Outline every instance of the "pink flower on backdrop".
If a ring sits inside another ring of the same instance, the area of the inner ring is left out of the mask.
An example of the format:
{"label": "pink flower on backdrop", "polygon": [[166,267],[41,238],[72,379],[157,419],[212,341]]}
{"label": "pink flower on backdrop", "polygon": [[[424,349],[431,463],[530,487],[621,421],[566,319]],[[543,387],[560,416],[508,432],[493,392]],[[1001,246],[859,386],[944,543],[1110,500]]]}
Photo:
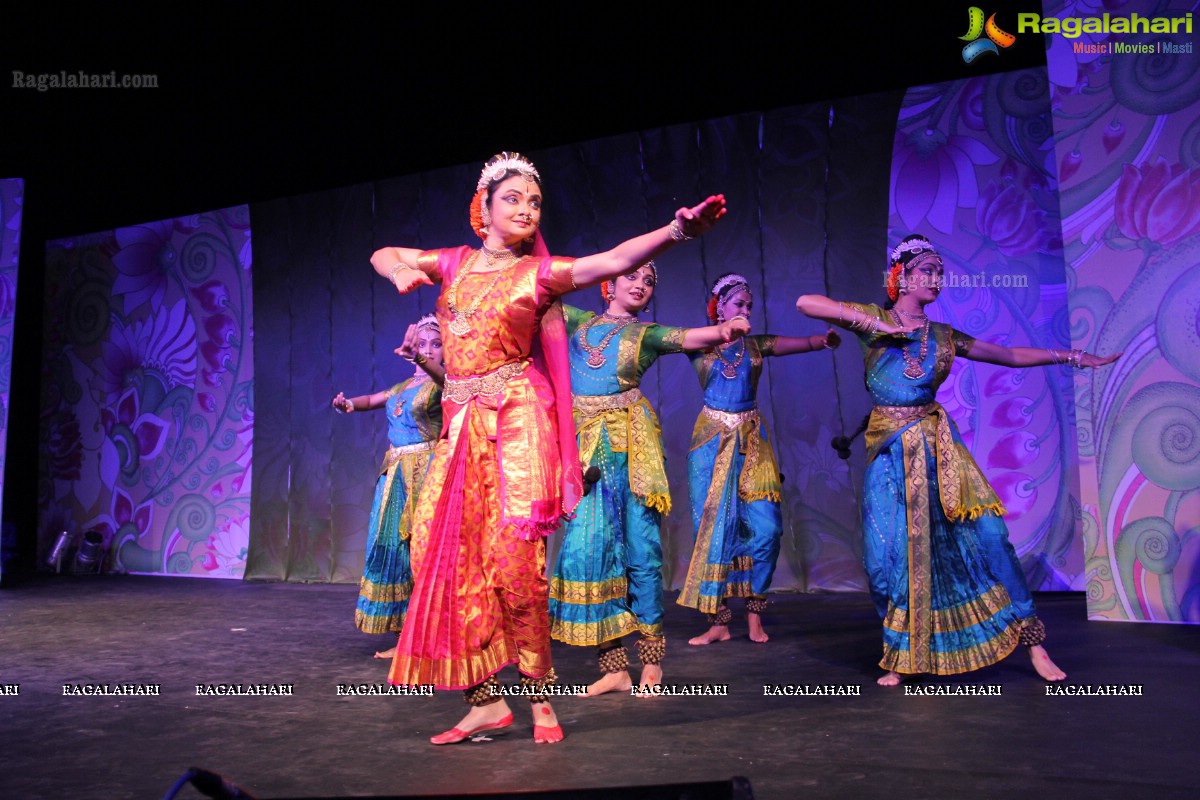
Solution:
{"label": "pink flower on backdrop", "polygon": [[95,362],[95,388],[106,395],[120,394],[128,385],[139,385],[142,370],[153,370],[159,374],[168,390],[177,386],[194,387],[196,366],[196,334],[195,323],[181,298],[170,310],[161,310],[148,319],[127,326],[117,321],[111,326],[109,340],[101,344],[102,357]]}
{"label": "pink flower on backdrop", "polygon": [[228,308],[230,304],[229,292],[227,287],[222,281],[210,280],[200,286],[192,288],[190,292],[207,314],[215,314]]}
{"label": "pink flower on backdrop", "polygon": [[1115,204],[1115,219],[1118,228],[1123,235],[1136,241],[1147,240],[1168,248],[1200,231],[1200,169],[1189,170],[1182,164],[1168,165],[1164,157],[1160,156],[1153,163],[1140,166],[1125,164],[1117,188]]}
{"label": "pink flower on backdrop", "polygon": [[85,529],[95,529],[104,534],[105,540],[111,542],[114,536],[119,535],[123,538],[131,534],[133,539],[139,539],[146,533],[150,531],[153,523],[153,502],[149,501],[137,506],[132,497],[119,486],[113,486],[109,514],[100,516],[87,523]]}
{"label": "pink flower on backdrop", "polygon": [[1036,205],[1029,193],[1023,188],[1008,182],[1004,185],[992,180],[983,190],[976,208],[976,223],[981,234],[994,243],[1001,252],[1010,257],[1024,256],[1044,248],[1048,242],[1043,223],[1047,214]]}
{"label": "pink flower on backdrop", "polygon": [[218,571],[223,575],[231,577],[241,577],[245,569],[245,563],[248,551],[249,529],[249,516],[244,514],[220,525],[207,540],[205,545],[206,549],[201,561],[201,566],[208,572]]}
{"label": "pink flower on backdrop", "polygon": [[1041,454],[1036,435],[1026,430],[1012,431],[1000,438],[990,449],[987,459],[987,467],[992,468],[999,468],[1009,470],[1024,468]]}
{"label": "pink flower on backdrop", "polygon": [[[169,422],[152,413],[140,413],[140,402],[136,389],[130,386],[113,407],[101,407],[101,420],[106,432],[113,440],[121,456],[121,468],[127,472],[144,458],[154,458],[160,454],[166,442]],[[123,432],[130,431],[132,438]]]}
{"label": "pink flower on backdrop", "polygon": [[1030,422],[1032,415],[1031,409],[1034,403],[1030,398],[1017,396],[1003,401],[994,409],[990,419],[990,426],[994,428],[1016,428],[1025,426]]}
{"label": "pink flower on backdrop", "polygon": [[1037,489],[1032,485],[1030,476],[1019,472],[1003,472],[989,480],[998,496],[1004,504],[1008,512],[1005,518],[1010,524],[1030,510],[1037,501]]}
{"label": "pink flower on backdrop", "polygon": [[994,164],[1000,158],[981,141],[968,136],[948,135],[937,129],[924,129],[906,133],[898,132],[895,139],[891,180],[890,213],[899,215],[904,227],[909,230],[918,230],[924,220],[941,233],[952,233],[955,215],[959,207],[974,207],[979,197],[975,167]]}
{"label": "pink flower on backdrop", "polygon": [[143,303],[150,303],[153,308],[162,304],[167,285],[167,274],[175,269],[178,255],[170,240],[174,227],[171,219],[128,228],[117,229],[115,233],[119,250],[112,256],[112,262],[118,273],[112,290],[115,295],[124,295],[124,310],[127,315]]}

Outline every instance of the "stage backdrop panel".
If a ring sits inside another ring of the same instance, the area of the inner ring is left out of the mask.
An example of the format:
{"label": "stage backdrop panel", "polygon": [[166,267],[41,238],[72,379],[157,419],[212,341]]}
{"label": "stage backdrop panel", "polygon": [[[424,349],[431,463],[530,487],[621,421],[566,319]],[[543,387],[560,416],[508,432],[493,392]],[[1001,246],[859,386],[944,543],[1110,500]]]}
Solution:
{"label": "stage backdrop panel", "polygon": [[[1083,530],[1089,616],[1098,620],[1200,622],[1200,59],[1195,34],[1084,34],[1076,39],[1047,34],[1048,70],[1055,112],[1055,156],[1058,162],[1073,346],[1103,353],[1124,352],[1123,358],[1106,369],[1077,373],[1074,386],[1078,425]],[[1142,0],[1121,5],[1113,14],[1179,18],[1196,8],[1191,2],[1152,3]],[[1052,3],[1047,10],[1061,17],[1093,16],[1103,10],[1089,3]],[[1117,43],[1155,46],[1154,53],[1111,52]],[[1171,52],[1167,44],[1193,51]]]}
{"label": "stage backdrop panel", "polygon": [[[921,233],[934,242],[945,263],[945,291],[929,309],[930,317],[978,338],[1008,346],[1069,348],[1067,284],[1061,246],[1058,187],[1053,151],[1050,93],[1045,69],[1040,67],[908,90],[896,123],[891,173],[889,247],[909,233]],[[1007,509],[1005,520],[1032,590],[1083,590],[1082,550],[1079,539],[1079,487],[1074,454],[1075,428],[1071,376],[1063,366],[1016,370],[958,358],[938,396]],[[883,250],[874,255],[877,265],[873,299],[880,302],[889,258]]]}
{"label": "stage backdrop panel", "polygon": [[[714,190],[726,192],[732,212],[713,234],[660,258],[660,284],[647,315],[664,324],[703,325],[707,286],[727,270],[745,274],[755,291],[755,329],[805,336],[823,329],[793,310],[797,295],[814,292],[861,300],[883,300],[884,250],[908,230],[922,230],[943,244],[955,278],[997,278],[986,290],[960,286],[947,292],[941,318],[970,333],[1006,343],[1066,346],[1066,284],[1061,252],[1045,70],[1032,70],[931,87],[704,121],[531,153],[546,180],[545,234],[555,253],[589,253],[667,220],[675,207]],[[371,481],[384,443],[384,425],[370,414],[335,417],[328,401],[339,390],[356,394],[388,387],[412,370],[390,353],[407,325],[433,306],[432,289],[401,298],[367,263],[372,250],[386,244],[428,247],[472,243],[465,210],[479,169],[475,164],[254,206],[260,304],[258,376],[275,400],[260,425],[250,578],[353,582],[361,565]],[[853,430],[869,408],[856,347],[768,361],[759,396],[784,472],[785,537],[775,587],[784,590],[864,590],[857,503],[863,468],[861,446],[844,462],[828,444],[833,436]],[[1074,437],[1069,378],[1060,370],[1009,371],[962,363],[942,396],[1012,512],[1009,518],[1031,583],[1040,590],[1083,587],[1071,450]],[[693,542],[685,477],[690,430],[700,407],[700,388],[685,356],[661,358],[642,385],[662,417],[674,509],[663,525],[667,586],[679,587]],[[567,296],[577,306],[600,309],[595,289]]]}
{"label": "stage backdrop panel", "polygon": [[242,578],[248,544],[254,424],[250,209],[239,207],[47,242],[39,478],[39,559],[61,530],[101,532],[106,540],[108,570],[202,577]]}
{"label": "stage backdrop panel", "polygon": [[[3,496],[3,481],[5,473],[9,401],[11,389],[11,377],[19,250],[24,182],[20,178],[0,179],[0,500]],[[0,529],[0,573],[4,569],[11,553],[15,552],[15,532]]]}

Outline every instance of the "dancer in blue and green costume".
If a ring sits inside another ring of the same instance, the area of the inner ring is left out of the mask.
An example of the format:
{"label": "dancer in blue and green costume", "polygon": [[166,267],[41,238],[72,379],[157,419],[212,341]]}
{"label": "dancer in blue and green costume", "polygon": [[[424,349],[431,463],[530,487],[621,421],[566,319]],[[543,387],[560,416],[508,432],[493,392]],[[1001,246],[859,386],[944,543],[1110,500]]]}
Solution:
{"label": "dancer in blue and green costume", "polygon": [[[371,635],[400,632],[412,589],[410,535],[413,512],[442,423],[441,398],[444,375],[441,335],[436,317],[430,313],[411,326],[396,354],[413,362],[416,368],[413,376],[387,390],[350,399],[339,393],[331,403],[341,413],[382,409],[386,412],[389,446],[378,475],[369,520],[365,562],[355,614],[356,628]],[[375,658],[392,658],[394,648],[376,653]]]}
{"label": "dancer in blue and green costume", "polygon": [[[733,617],[726,598],[745,597],[750,639],[761,644],[770,640],[761,623],[780,548],[782,521],[780,506],[780,475],[764,422],[757,411],[756,395],[764,358],[831,349],[840,344],[840,336],[832,328],[823,335],[789,337],[765,334],[744,337],[739,343],[691,355],[704,392],[704,406],[694,428],[688,459],[689,494],[696,539],[688,571],[677,603],[708,614],[710,630],[689,640],[690,645],[704,645],[730,639],[729,625]],[[729,272],[716,280],[709,293],[708,316],[712,322],[750,318],[754,300],[746,277]]]}
{"label": "dancer in blue and green costume", "polygon": [[842,303],[818,296],[802,296],[796,303],[801,312],[857,332],[865,356],[866,384],[874,404],[866,430],[867,459],[862,502],[864,561],[872,596],[883,623],[882,685],[897,685],[903,674],[924,673],[947,675],[975,670],[1000,661],[1024,643],[1037,673],[1047,681],[1063,680],[1066,674],[1051,661],[1044,647],[1045,632],[1002,517],[1006,510],[968,451],[953,421],[935,398],[956,357],[1011,367],[1068,364],[1081,369],[1107,365],[1120,356],[1100,357],[1083,352],[1021,347],[1011,348],[982,341],[928,318],[924,308],[939,297],[943,275],[943,261],[926,237],[911,235],[889,253],[888,306]]}
{"label": "dancer in blue and green costume", "polygon": [[574,414],[580,457],[590,488],[566,526],[550,586],[551,637],[571,645],[596,646],[602,678],[589,686],[589,696],[611,691],[628,691],[633,687],[622,637],[638,632],[637,648],[642,665],[641,688],[660,684],[664,654],[661,517],[670,511],[671,500],[664,464],[660,424],[653,408],[639,390],[640,379],[660,355],[704,348],[736,339],[750,327],[743,319],[693,330],[638,321],[637,316],[651,300],[658,277],[652,262],[600,286],[607,308],[601,315],[566,306]]}

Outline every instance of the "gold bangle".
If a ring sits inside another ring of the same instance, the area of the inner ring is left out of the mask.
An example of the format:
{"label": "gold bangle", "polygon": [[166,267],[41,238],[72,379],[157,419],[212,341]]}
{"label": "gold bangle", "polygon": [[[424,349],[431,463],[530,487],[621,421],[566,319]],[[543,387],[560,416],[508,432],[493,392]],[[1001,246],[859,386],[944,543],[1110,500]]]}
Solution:
{"label": "gold bangle", "polygon": [[392,268],[389,275],[389,281],[395,285],[396,281],[396,276],[401,269],[407,269],[408,267],[402,262],[397,262]]}
{"label": "gold bangle", "polygon": [[693,240],[695,236],[689,235],[683,230],[681,225],[677,219],[673,219],[668,227],[670,237],[673,241],[682,242]]}

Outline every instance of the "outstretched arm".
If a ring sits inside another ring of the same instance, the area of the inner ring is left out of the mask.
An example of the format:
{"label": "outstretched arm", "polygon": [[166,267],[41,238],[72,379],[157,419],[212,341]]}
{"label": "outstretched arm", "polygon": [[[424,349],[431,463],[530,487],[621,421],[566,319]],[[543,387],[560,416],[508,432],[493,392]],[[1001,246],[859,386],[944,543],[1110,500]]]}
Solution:
{"label": "outstretched arm", "polygon": [[975,339],[968,351],[961,355],[967,359],[1004,366],[1020,368],[1046,365],[1063,364],[1073,366],[1080,369],[1101,367],[1116,361],[1124,353],[1119,353],[1103,357],[1087,353],[1081,350],[1067,350],[1021,347],[1011,348],[996,344]]}
{"label": "outstretched arm", "polygon": [[920,327],[916,322],[906,326],[880,320],[845,304],[820,295],[803,295],[798,298],[796,306],[800,312],[810,317],[822,320],[832,325],[851,330],[855,329],[888,335],[901,335],[911,333]]}
{"label": "outstretched arm", "polygon": [[804,337],[788,337],[780,336],[776,337],[773,352],[774,356],[781,356],[815,351],[816,350],[836,348],[841,342],[840,334],[832,327],[823,335],[816,335]]}
{"label": "outstretched arm", "polygon": [[722,344],[734,341],[749,332],[750,324],[745,318],[739,316],[725,322],[712,326],[686,329],[682,341],[682,349],[686,351],[702,350]]}
{"label": "outstretched arm", "polygon": [[356,411],[372,410],[384,407],[388,398],[388,392],[384,391],[371,394],[347,398],[340,392],[331,400],[331,407],[340,413],[350,413]]}
{"label": "outstretched arm", "polygon": [[629,272],[666,251],[677,243],[690,240],[708,231],[725,215],[727,210],[724,195],[712,195],[693,208],[679,208],[670,224],[628,240],[605,252],[579,258],[574,263],[572,274],[576,288],[591,286]]}
{"label": "outstretched arm", "polygon": [[402,295],[421,285],[433,285],[433,280],[419,267],[418,256],[422,251],[414,248],[386,247],[373,252],[370,260],[375,272],[388,279]]}

